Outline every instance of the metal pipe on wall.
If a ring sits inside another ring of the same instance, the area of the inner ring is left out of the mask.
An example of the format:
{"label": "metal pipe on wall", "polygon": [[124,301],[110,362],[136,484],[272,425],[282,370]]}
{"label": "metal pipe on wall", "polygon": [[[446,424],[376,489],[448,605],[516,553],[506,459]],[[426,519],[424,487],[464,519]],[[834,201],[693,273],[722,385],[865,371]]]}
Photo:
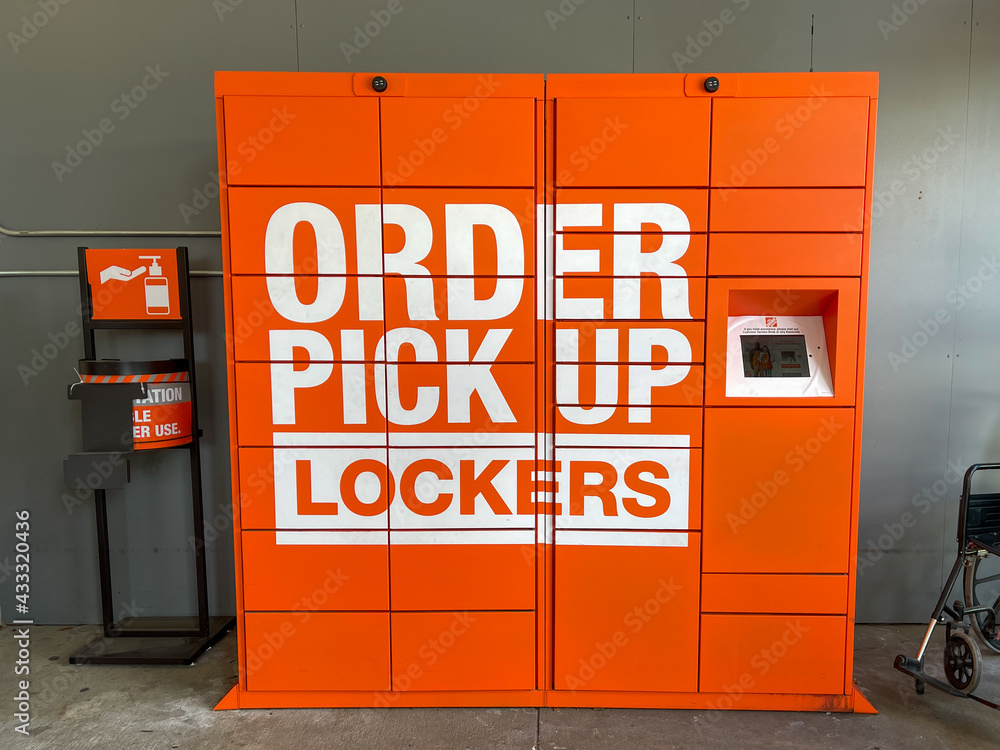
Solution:
{"label": "metal pipe on wall", "polygon": [[[12,271],[0,271],[0,277],[74,277],[79,276],[79,272],[75,270],[14,270]],[[194,277],[222,277],[222,271],[206,270],[193,270],[189,272],[189,276]]]}
{"label": "metal pipe on wall", "polygon": [[129,230],[14,230],[0,225],[0,234],[12,237],[184,237],[221,238],[221,231],[207,230],[178,230],[174,231],[146,230],[133,231]]}

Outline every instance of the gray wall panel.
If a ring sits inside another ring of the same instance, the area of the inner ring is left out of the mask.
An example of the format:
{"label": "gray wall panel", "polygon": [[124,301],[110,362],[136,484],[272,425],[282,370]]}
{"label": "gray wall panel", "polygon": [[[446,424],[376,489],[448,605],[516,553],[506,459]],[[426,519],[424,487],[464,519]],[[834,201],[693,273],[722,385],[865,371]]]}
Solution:
{"label": "gray wall panel", "polygon": [[[941,586],[941,556],[953,544],[944,534],[947,505],[954,505],[956,483],[947,484],[944,495],[936,495],[947,470],[955,317],[953,313],[905,363],[888,356],[901,353],[904,337],[922,336],[920,322],[932,321],[958,279],[963,190],[971,2],[961,1],[921,5],[916,13],[899,15],[890,0],[814,0],[810,2],[715,1],[688,5],[641,0],[637,3],[636,72],[805,71],[809,68],[810,23],[815,13],[814,63],[816,71],[875,70],[881,74],[871,254],[859,556],[858,619],[864,621],[922,620]],[[924,487],[930,488],[931,498],[921,496]]]}
{"label": "gray wall panel", "polygon": [[[950,423],[950,452],[955,463],[1000,462],[1000,377],[1000,296],[1000,253],[997,242],[1000,232],[1000,215],[997,211],[997,188],[1000,171],[1000,83],[997,76],[1000,65],[1000,5],[980,3],[975,8],[969,87],[970,94],[967,165],[963,196],[961,263],[954,295],[956,328],[953,404]],[[1000,490],[1000,471],[977,475],[975,490]],[[957,519],[957,510],[952,503],[947,519],[946,546],[950,544]]]}
{"label": "gray wall panel", "polygon": [[[68,321],[75,320],[78,297],[76,279],[0,279],[0,305],[5,323],[6,366],[0,370],[0,385],[3,395],[5,429],[0,432],[0,464],[3,468],[3,494],[0,508],[0,574],[3,596],[0,606],[7,621],[15,614],[13,578],[14,509],[29,508],[32,516],[31,532],[31,613],[40,622],[94,622],[99,616],[94,513],[90,501],[63,503],[62,461],[66,454],[79,448],[79,421],[66,397],[66,386],[75,379],[72,370],[76,356],[62,365],[46,362],[44,368],[32,364],[32,349],[42,350],[50,343],[47,334],[63,335]],[[22,363],[41,371],[24,383],[16,367]],[[20,343],[31,344],[22,348],[12,340],[15,335]]]}
{"label": "gray wall panel", "polygon": [[[815,66],[819,71],[875,69],[881,74],[861,502],[858,620],[924,620],[937,593],[946,557],[952,555],[957,472],[972,461],[1000,458],[999,356],[995,343],[1000,279],[992,279],[959,310],[948,295],[979,271],[998,232],[996,175],[1000,173],[998,70],[1000,7],[979,3],[973,21],[970,0],[917,3],[909,16],[895,0],[720,0],[698,2],[635,0],[612,0],[475,1],[297,0],[274,2],[138,2],[68,3],[15,52],[9,39],[39,7],[33,0],[14,0],[0,5],[0,94],[5,104],[0,124],[0,222],[20,228],[218,228],[217,199],[192,215],[181,215],[216,169],[212,73],[215,69],[392,70],[422,72],[628,72],[791,71],[808,69],[810,15],[816,13]],[[61,460],[79,445],[79,407],[64,396],[83,343],[73,336],[25,386],[17,369],[77,317],[77,281],[69,278],[0,278],[6,364],[0,376],[8,427],[0,436],[5,491],[0,498],[0,562],[9,557],[14,507],[32,507],[34,522],[34,613],[38,622],[95,622],[99,617],[93,512],[89,501],[68,511],[62,505]],[[127,500],[115,507],[116,607],[122,613],[132,602],[146,614],[190,610],[185,472],[153,468],[145,458]],[[233,610],[232,557],[226,390],[221,283],[216,277],[193,280],[204,447],[206,517],[210,524],[210,592],[215,612]],[[0,270],[74,268],[76,246],[164,247],[183,243],[169,239],[13,239],[0,236]],[[51,165],[111,111],[113,101],[157,64],[171,74],[60,183]],[[218,240],[188,240],[194,269],[219,268]],[[903,363],[889,358],[937,315],[947,318]],[[157,343],[128,337],[115,343],[122,356],[152,354]],[[13,610],[13,587],[0,567],[0,607],[8,620]],[[907,512],[914,525],[897,534]]]}
{"label": "gray wall panel", "polygon": [[[294,6],[292,0],[267,3],[242,3],[221,18],[211,2],[135,2],[108,0],[98,3],[68,3],[15,52],[9,39],[0,48],[3,74],[0,78],[0,100],[5,101],[2,129],[5,146],[0,153],[0,173],[18,176],[18,180],[0,180],[0,220],[20,228],[62,227],[125,228],[169,228],[187,226],[177,205],[194,200],[193,192],[211,181],[210,172],[217,167],[214,131],[213,73],[214,69],[295,70]],[[37,2],[18,0],[0,4],[0,27],[6,35],[24,27],[22,18],[40,11]],[[217,202],[190,221],[190,228],[218,228]],[[85,155],[71,173],[56,172],[52,162],[65,162],[83,139]],[[120,98],[145,81],[151,88],[133,109]],[[91,152],[82,131],[97,131],[103,119],[110,130]],[[147,65],[169,75],[159,80],[147,74]]]}
{"label": "gray wall panel", "polygon": [[601,72],[628,72],[632,70],[632,0],[513,0],[502,2],[487,0],[388,1],[349,0],[333,3],[316,0],[298,0],[301,70],[516,73]]}
{"label": "gray wall panel", "polygon": [[809,70],[810,3],[796,0],[711,0],[694,3],[636,0],[635,73],[678,73],[718,71],[773,72]]}
{"label": "gray wall panel", "polygon": [[857,618],[862,621],[919,621],[926,618],[941,588],[941,547],[955,549],[944,537],[945,512],[955,493],[954,474],[947,471],[954,321],[946,319],[917,351],[904,350],[903,339],[923,341],[921,323],[933,320],[954,283],[958,269],[965,144],[971,2],[928,3],[911,16],[896,14],[897,4],[883,1],[815,2],[817,70],[875,69],[880,72],[880,82],[871,257],[859,543],[859,564],[864,574],[858,585]]}

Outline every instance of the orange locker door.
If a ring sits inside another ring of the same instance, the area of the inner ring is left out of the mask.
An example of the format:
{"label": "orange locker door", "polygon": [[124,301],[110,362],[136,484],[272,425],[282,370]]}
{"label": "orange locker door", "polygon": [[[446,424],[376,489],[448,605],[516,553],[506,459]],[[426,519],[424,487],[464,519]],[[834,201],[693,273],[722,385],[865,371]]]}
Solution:
{"label": "orange locker door", "polygon": [[[484,188],[475,190],[448,188],[386,188],[383,192],[382,220],[384,225],[384,272],[389,275],[418,278],[443,276],[454,277],[532,277],[536,269],[535,238],[535,197],[532,189],[489,188],[488,175],[480,175],[475,185]],[[484,316],[493,309],[485,302],[478,306]],[[497,306],[500,300],[484,297]],[[517,299],[523,294],[518,290]]]}
{"label": "orange locker door", "polygon": [[579,531],[556,529],[554,598],[555,624],[555,690],[665,691],[694,693],[698,686],[698,643],[700,534],[691,532]]}
{"label": "orange locker door", "polygon": [[393,690],[406,691],[467,690],[531,690],[535,681],[535,616],[533,612],[395,612],[391,614],[392,664]]}
{"label": "orange locker door", "polygon": [[244,608],[249,611],[308,610],[388,610],[388,552],[386,534],[371,531],[337,532],[319,532],[299,530],[271,531],[242,531],[243,595]]}
{"label": "orange locker door", "polygon": [[626,277],[648,275],[675,277],[680,276],[704,277],[706,268],[706,238],[704,234],[672,233],[664,231],[645,231],[641,233],[587,233],[565,232],[556,235],[554,264],[556,276]]}
{"label": "orange locker door", "polygon": [[847,573],[851,558],[851,520],[854,432],[854,410],[849,408],[714,408],[706,410],[703,524],[704,540],[703,571],[722,573]]}
{"label": "orange locker door", "polygon": [[[274,277],[262,276],[233,276],[232,281],[234,355],[237,362],[295,361],[306,362],[311,359],[309,348],[298,342],[319,342],[324,350],[320,357],[336,362],[384,362],[384,345],[380,346],[385,332],[382,319],[372,320],[370,315],[362,315],[364,307],[360,301],[361,294],[374,291],[380,294],[373,302],[381,306],[381,279],[356,277],[329,277],[322,280],[316,276]],[[288,319],[284,316],[292,313],[286,302],[293,297],[298,308],[301,300],[315,300],[321,290],[344,294],[342,304],[321,321],[309,322]],[[316,334],[320,334],[329,346],[329,351]]]}
{"label": "orange locker door", "polygon": [[[388,475],[386,447],[345,448],[288,446],[271,448],[243,447],[238,449],[240,518],[242,530],[298,529],[317,530],[363,530],[384,532],[388,529],[387,510],[391,497],[392,481]],[[322,433],[307,437],[325,437]]]}
{"label": "orange locker door", "polygon": [[[236,365],[236,379],[246,392],[256,394],[257,399],[242,398],[237,403],[238,440],[241,446],[386,446],[385,420],[377,403],[385,391],[385,365],[369,363],[341,363],[318,360],[306,363],[290,361],[240,363]],[[320,340],[313,336],[306,340],[310,345]]]}
{"label": "orange locker door", "polygon": [[702,576],[702,613],[713,613],[768,614],[790,612],[801,614],[846,614],[848,605],[848,576],[844,574],[828,575],[812,574],[808,575],[790,574],[718,574],[710,573]]}
{"label": "orange locker door", "polygon": [[557,233],[585,232],[590,233],[665,233],[669,234],[702,233],[707,230],[709,191],[705,189],[647,188],[588,188],[584,189],[559,187],[555,193],[554,226]]}
{"label": "orange locker door", "polygon": [[751,189],[712,188],[709,232],[861,232],[864,222],[865,190],[861,188],[819,189],[787,189],[781,188]]}
{"label": "orange locker door", "polygon": [[527,97],[504,97],[502,88],[497,92],[487,84],[475,89],[472,96],[461,98],[386,97],[381,100],[382,157],[381,178],[384,186],[452,186],[529,187],[534,184],[535,116],[535,99]]}
{"label": "orange locker door", "polygon": [[[382,212],[379,188],[307,187],[237,188],[229,189],[229,231],[231,271],[233,275],[319,276],[330,277],[357,276],[382,276]],[[316,318],[320,312],[334,314],[344,303],[339,281],[319,282],[332,288],[321,294],[314,290],[271,300],[279,310],[299,310],[299,317]],[[381,306],[361,309],[367,319],[380,320]],[[361,302],[371,303],[370,295],[381,296],[377,286],[366,288]]]}
{"label": "orange locker door", "polygon": [[866,181],[869,102],[867,97],[825,97],[818,89],[815,95],[805,98],[749,98],[715,99],[712,111],[712,187],[863,187]]}
{"label": "orange locker door", "polygon": [[370,98],[303,96],[225,96],[223,100],[226,159],[224,168],[228,185],[293,186],[350,185],[379,185],[379,140],[378,101]]}
{"label": "orange locker door", "polygon": [[[385,328],[388,334],[385,343],[391,361],[406,361],[532,363],[535,357],[534,321],[535,299],[533,278],[463,277],[406,278],[386,277],[384,281],[386,305]],[[475,307],[497,295],[504,299],[503,308],[495,311],[493,319],[484,320],[477,316]]]}
{"label": "orange locker door", "polygon": [[843,694],[847,619],[841,616],[759,615],[720,615],[708,614],[701,617],[700,688],[702,692],[725,693],[732,696],[745,693],[802,694]]}
{"label": "orange locker door", "polygon": [[[648,447],[652,444],[686,446],[692,438],[686,434],[675,434],[648,436],[638,433],[631,435],[557,434],[555,456],[559,478],[555,487],[556,511],[555,528],[580,531],[601,530],[596,539],[613,539],[600,535],[605,531],[657,531],[699,529],[701,525],[701,486],[702,450],[683,447]],[[671,424],[671,432],[679,432],[687,409],[669,409],[677,414],[678,422]],[[622,539],[639,539],[627,535]]]}
{"label": "orange locker door", "polygon": [[860,276],[862,263],[862,234],[842,233],[734,234],[716,233],[711,236],[707,273],[712,276]]}
{"label": "orange locker door", "polygon": [[666,364],[704,363],[705,323],[690,321],[653,321],[633,322],[608,320],[592,321],[555,321],[555,363],[621,363],[638,362]]}
{"label": "orange locker door", "polygon": [[650,321],[704,319],[706,307],[706,280],[702,278],[672,277],[635,277],[617,278],[569,276],[555,279],[555,317],[559,320],[639,320]]}
{"label": "orange locker door", "polygon": [[249,612],[245,614],[247,688],[252,691],[387,690],[390,684],[389,648],[389,614],[366,612],[306,612]]}
{"label": "orange locker door", "polygon": [[669,98],[580,98],[556,98],[555,109],[555,176],[558,187],[609,187],[613,186],[660,187],[706,186],[708,182],[709,157],[710,101],[706,99]]}
{"label": "orange locker door", "polygon": [[535,558],[534,529],[521,532],[498,530],[395,531],[390,533],[392,548],[391,561],[392,611],[442,610],[532,610],[535,606]]}

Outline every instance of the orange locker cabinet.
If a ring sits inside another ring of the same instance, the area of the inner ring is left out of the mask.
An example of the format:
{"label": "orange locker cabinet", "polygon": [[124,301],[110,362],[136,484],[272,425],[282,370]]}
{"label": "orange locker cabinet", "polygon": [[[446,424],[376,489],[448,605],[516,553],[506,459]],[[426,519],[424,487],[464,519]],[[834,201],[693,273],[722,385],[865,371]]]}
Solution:
{"label": "orange locker cabinet", "polygon": [[[621,436],[591,436],[586,440],[592,447],[556,447],[555,452],[556,464],[565,469],[554,496],[561,510],[555,521],[555,529],[627,530],[644,531],[701,529],[701,509],[700,480],[702,459],[701,450],[674,447],[658,448],[626,446]],[[618,537],[620,542],[637,541],[643,538],[626,535]],[[669,437],[677,444],[685,443],[686,436],[678,435]],[[596,447],[601,442],[609,443]]]}
{"label": "orange locker cabinet", "polygon": [[236,585],[239,681],[218,708],[512,706],[871,711],[852,680],[856,534],[877,77],[873,74],[442,75],[395,73],[218,73],[216,78]]}
{"label": "orange locker cabinet", "polygon": [[[497,277],[391,277],[384,278],[386,343],[379,352],[384,357],[387,349],[393,361],[472,362],[481,361],[531,363],[535,356],[534,322],[536,305],[534,279]],[[485,308],[489,308],[490,320],[483,320]]]}
{"label": "orange locker cabinet", "polygon": [[534,389],[535,372],[534,363],[502,363],[472,362],[447,364],[425,361],[390,364],[386,367],[386,412],[389,446],[427,445],[432,446],[492,445],[515,446],[530,445],[534,443],[535,419]]}
{"label": "orange locker cabinet", "polygon": [[594,407],[595,414],[587,409],[580,410],[569,407],[557,407],[555,411],[553,441],[555,447],[590,446],[612,443],[618,446],[632,446],[670,448],[698,448],[702,447],[703,411],[700,407],[658,407]]}

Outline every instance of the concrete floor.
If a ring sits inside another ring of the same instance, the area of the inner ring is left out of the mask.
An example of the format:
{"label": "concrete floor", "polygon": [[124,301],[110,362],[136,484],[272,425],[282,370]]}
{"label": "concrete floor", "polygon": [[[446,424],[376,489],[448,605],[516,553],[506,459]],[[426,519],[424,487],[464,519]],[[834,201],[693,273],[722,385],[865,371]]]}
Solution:
{"label": "concrete floor", "polygon": [[[31,631],[32,723],[28,739],[15,732],[12,707],[16,694],[14,668],[16,653],[12,627],[0,631],[0,695],[4,708],[0,717],[0,748],[52,748],[60,750],[103,748],[179,749],[234,748],[274,749],[395,748],[585,750],[589,748],[835,748],[839,750],[888,750],[894,748],[997,748],[1000,744],[1000,714],[972,701],[954,698],[929,688],[924,696],[915,695],[911,681],[890,667],[897,652],[913,653],[923,628],[915,626],[859,626],[856,641],[856,678],[867,696],[880,712],[878,716],[799,713],[552,709],[438,709],[233,711],[213,712],[212,708],[236,681],[236,640],[233,632],[192,667],[70,666],[66,658],[96,635],[96,627],[35,627]],[[987,674],[978,692],[988,698],[1000,698],[1000,657],[986,656]],[[940,661],[942,637],[930,649],[928,663]]]}

